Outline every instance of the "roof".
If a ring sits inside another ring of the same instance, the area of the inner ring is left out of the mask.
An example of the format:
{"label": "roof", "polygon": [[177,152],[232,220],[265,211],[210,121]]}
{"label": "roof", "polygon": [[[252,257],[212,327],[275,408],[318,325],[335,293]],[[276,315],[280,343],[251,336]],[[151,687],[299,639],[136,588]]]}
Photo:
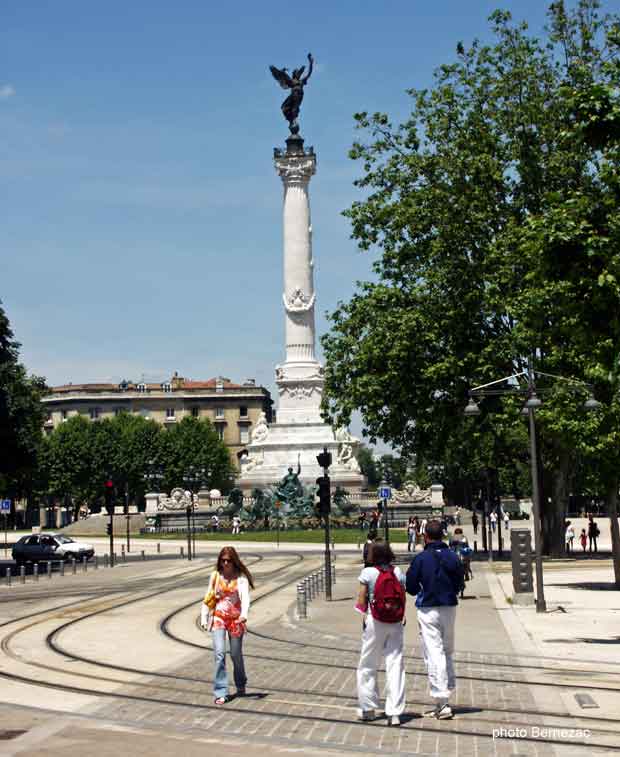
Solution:
{"label": "roof", "polygon": [[[140,385],[144,385],[147,391],[161,391],[164,384],[170,384],[172,391],[203,390],[216,389],[219,384],[225,389],[231,389],[264,390],[264,387],[257,386],[253,381],[242,384],[233,383],[227,378],[221,377],[204,380],[192,380],[176,376],[169,380],[156,383],[148,382],[137,382],[129,381],[117,383],[72,383],[48,388],[50,394],[66,394],[78,392],[96,392],[123,393],[127,391],[136,391]],[[121,388],[122,383],[125,383],[125,387]]]}

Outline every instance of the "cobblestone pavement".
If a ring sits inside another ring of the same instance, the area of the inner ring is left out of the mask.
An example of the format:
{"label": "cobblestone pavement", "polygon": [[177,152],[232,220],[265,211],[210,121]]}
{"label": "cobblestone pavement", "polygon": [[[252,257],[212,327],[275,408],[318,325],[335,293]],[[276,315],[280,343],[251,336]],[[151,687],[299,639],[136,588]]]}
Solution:
{"label": "cobblestone pavement", "polygon": [[[295,749],[436,755],[584,755],[583,743],[620,748],[616,722],[577,721],[569,716],[547,673],[527,666],[534,664],[514,657],[508,637],[491,602],[484,574],[477,576],[459,612],[456,656],[458,689],[454,703],[455,719],[441,722],[420,717],[429,704],[426,678],[415,631],[415,610],[408,609],[407,660],[407,712],[401,728],[386,728],[385,719],[363,724],[356,720],[355,675],[359,645],[359,617],[352,613],[352,596],[356,586],[356,570],[340,571],[333,602],[314,601],[308,620],[298,621],[290,614],[287,622],[272,622],[250,632],[245,644],[245,658],[249,676],[248,695],[219,708],[214,706],[211,685],[211,651],[197,652],[192,661],[167,673],[172,677],[150,679],[145,686],[129,691],[143,700],[131,704],[132,720],[150,727],[207,731],[221,739],[232,738],[245,740],[251,753],[286,744]],[[113,701],[99,712],[99,716],[116,721],[127,716],[127,703]],[[593,727],[592,736],[546,734],[552,745],[537,728],[571,729]],[[513,729],[513,738],[493,738],[494,729]],[[536,681],[545,694],[542,699],[533,692]],[[582,746],[571,745],[576,739]]]}

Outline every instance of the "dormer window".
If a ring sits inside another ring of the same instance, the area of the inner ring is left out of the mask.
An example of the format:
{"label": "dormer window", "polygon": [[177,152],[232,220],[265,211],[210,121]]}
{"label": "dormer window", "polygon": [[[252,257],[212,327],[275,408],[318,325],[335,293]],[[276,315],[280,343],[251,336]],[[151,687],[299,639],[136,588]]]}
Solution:
{"label": "dormer window", "polygon": [[119,386],[119,390],[123,392],[127,390],[128,386],[128,382],[125,380],[124,380],[120,382]]}
{"label": "dormer window", "polygon": [[170,382],[166,382],[161,385],[163,392],[168,393],[172,391],[172,385]]}
{"label": "dormer window", "polygon": [[146,384],[144,383],[139,383],[136,388],[137,388],[137,391],[142,393],[146,392]]}
{"label": "dormer window", "polygon": [[224,389],[224,382],[222,378],[218,378],[217,380],[216,378],[216,393],[223,393]]}

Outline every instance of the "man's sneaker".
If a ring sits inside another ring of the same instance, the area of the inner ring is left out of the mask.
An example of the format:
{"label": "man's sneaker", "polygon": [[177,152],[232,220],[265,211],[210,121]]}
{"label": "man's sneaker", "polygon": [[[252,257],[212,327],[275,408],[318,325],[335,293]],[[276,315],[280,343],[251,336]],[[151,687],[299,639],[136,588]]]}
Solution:
{"label": "man's sneaker", "polygon": [[453,717],[453,712],[451,708],[447,703],[437,710],[436,719],[449,719]]}
{"label": "man's sneaker", "polygon": [[362,721],[371,721],[375,720],[375,710],[367,710],[363,711],[358,709],[358,719]]}
{"label": "man's sneaker", "polygon": [[392,716],[388,717],[388,725],[391,726],[400,726],[401,724],[400,718],[397,714]]}
{"label": "man's sneaker", "polygon": [[436,705],[430,710],[429,710],[423,712],[423,717],[429,717],[436,718],[438,713],[441,708],[441,706],[440,705]]}

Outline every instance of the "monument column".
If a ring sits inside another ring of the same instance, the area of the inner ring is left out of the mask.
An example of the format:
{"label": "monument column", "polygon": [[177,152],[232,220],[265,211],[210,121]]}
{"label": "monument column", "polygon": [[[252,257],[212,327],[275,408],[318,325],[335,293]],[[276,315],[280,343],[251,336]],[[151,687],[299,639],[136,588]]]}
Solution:
{"label": "monument column", "polygon": [[287,139],[287,150],[274,149],[274,156],[276,169],[284,184],[283,217],[284,289],[282,296],[285,310],[286,361],[275,370],[280,397],[278,413],[279,422],[307,423],[320,420],[320,404],[323,384],[322,371],[315,354],[315,321],[314,314],[315,298],[312,251],[312,237],[308,188],[310,180],[316,169],[316,157],[312,148],[305,150],[301,136],[293,135]]}

